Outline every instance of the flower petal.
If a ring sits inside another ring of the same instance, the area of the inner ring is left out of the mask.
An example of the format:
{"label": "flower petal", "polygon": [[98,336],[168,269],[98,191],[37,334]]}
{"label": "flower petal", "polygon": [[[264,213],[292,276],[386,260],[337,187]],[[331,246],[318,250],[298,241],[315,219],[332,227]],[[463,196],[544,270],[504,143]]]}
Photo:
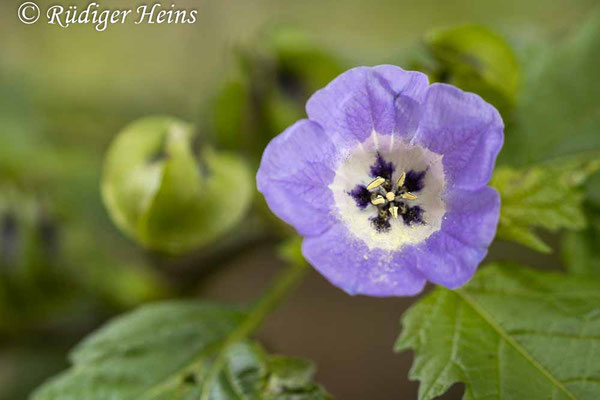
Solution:
{"label": "flower petal", "polygon": [[373,67],[373,70],[382,76],[388,83],[395,95],[399,95],[400,94],[411,98],[420,103],[425,99],[426,93],[429,85],[427,75],[416,71],[406,71],[399,67],[392,65],[380,65]]}
{"label": "flower petal", "polygon": [[500,199],[496,190],[488,186],[476,191],[456,191],[448,196],[447,200],[448,210],[443,221],[441,231],[437,232],[430,237],[425,244],[418,247],[417,267],[429,281],[451,288],[459,287],[468,281],[473,275],[477,267],[487,253],[487,249],[495,234],[499,215]]}
{"label": "flower petal", "polygon": [[477,248],[487,248],[490,244],[495,236],[499,218],[500,206],[500,196],[495,188],[489,187],[485,187],[475,191],[459,190],[452,191],[445,196],[445,201],[447,205],[447,212],[444,217],[441,230],[451,235],[467,245]]}
{"label": "flower petal", "polygon": [[366,140],[373,131],[388,135],[394,133],[400,135],[414,134],[419,120],[419,104],[422,100],[427,87],[427,77],[421,73],[404,71],[398,67],[384,65],[372,68],[360,67],[352,69],[340,75],[324,88],[316,92],[307,102],[306,109],[309,119],[320,123],[329,134],[336,137],[336,142],[345,147],[351,147]]}
{"label": "flower petal", "polygon": [[417,258],[416,268],[431,282],[442,285],[448,288],[456,288],[461,286],[469,280],[474,274],[479,264],[483,259],[487,253],[487,249],[477,249],[467,246],[460,241],[442,231],[439,231],[432,235],[426,243],[418,248],[419,252]]}
{"label": "flower petal", "polygon": [[411,250],[403,252],[394,252],[379,250],[369,250],[363,242],[353,237],[343,224],[336,224],[320,236],[305,238],[303,245],[303,253],[309,262],[333,284],[350,294],[360,294],[380,297],[391,296],[410,296],[419,293],[423,288],[426,282],[421,273],[414,268],[416,262],[414,254]]}
{"label": "flower petal", "polygon": [[436,153],[444,155],[443,163],[445,172],[451,184],[464,188],[476,189],[487,184],[491,176],[496,157],[502,146],[504,125],[500,116],[496,109],[477,95],[465,92],[452,86],[443,84],[432,84],[428,90],[424,105],[420,123],[414,142],[423,146]]}
{"label": "flower petal", "polygon": [[418,127],[420,121],[422,110],[422,104],[425,98],[429,84],[427,75],[416,71],[406,71],[399,67],[392,65],[378,65],[372,69],[384,78],[394,93],[395,97],[396,118],[395,135],[403,138],[408,141],[413,137]]}
{"label": "flower petal", "polygon": [[333,194],[327,187],[333,180],[335,174],[333,168],[338,153],[330,139],[318,124],[307,120],[301,120],[287,129],[271,141],[264,152],[257,175],[258,190],[263,194],[271,210],[280,218],[291,225],[302,235],[317,235],[328,229],[334,220],[330,210],[333,200]]}

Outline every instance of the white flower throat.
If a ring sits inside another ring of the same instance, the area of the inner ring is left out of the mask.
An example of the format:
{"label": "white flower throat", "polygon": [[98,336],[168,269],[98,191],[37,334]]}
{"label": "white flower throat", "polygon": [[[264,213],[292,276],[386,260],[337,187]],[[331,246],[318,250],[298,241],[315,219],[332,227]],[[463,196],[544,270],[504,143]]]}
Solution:
{"label": "white flower throat", "polygon": [[446,211],[443,195],[445,182],[441,155],[432,152],[420,146],[405,142],[391,135],[383,135],[373,132],[371,136],[346,154],[337,167],[335,177],[330,187],[333,193],[338,216],[356,238],[363,241],[370,249],[397,250],[405,245],[421,243],[441,228],[442,219]]}

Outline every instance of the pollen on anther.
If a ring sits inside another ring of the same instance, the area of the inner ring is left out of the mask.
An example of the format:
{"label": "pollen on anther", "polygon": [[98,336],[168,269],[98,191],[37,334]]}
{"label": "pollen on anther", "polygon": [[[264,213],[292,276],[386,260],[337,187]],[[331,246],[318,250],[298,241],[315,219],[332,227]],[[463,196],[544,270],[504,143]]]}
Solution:
{"label": "pollen on anther", "polygon": [[382,185],[385,181],[385,179],[381,177],[378,177],[372,181],[367,187],[368,190],[372,190]]}
{"label": "pollen on anther", "polygon": [[404,185],[406,178],[406,172],[402,172],[402,173],[397,182],[397,186],[400,187],[402,187]]}
{"label": "pollen on anther", "polygon": [[391,202],[392,201],[394,201],[395,197],[395,196],[394,192],[387,192],[385,195],[386,199]]}
{"label": "pollen on anther", "polygon": [[396,219],[398,218],[398,208],[397,206],[393,206],[389,208],[389,211],[393,218]]}
{"label": "pollen on anther", "polygon": [[404,199],[409,200],[417,200],[418,198],[419,197],[411,193],[407,192],[408,193],[404,193],[400,196]]}
{"label": "pollen on anther", "polygon": [[371,203],[374,205],[380,205],[385,203],[385,199],[380,195],[377,196],[371,200]]}

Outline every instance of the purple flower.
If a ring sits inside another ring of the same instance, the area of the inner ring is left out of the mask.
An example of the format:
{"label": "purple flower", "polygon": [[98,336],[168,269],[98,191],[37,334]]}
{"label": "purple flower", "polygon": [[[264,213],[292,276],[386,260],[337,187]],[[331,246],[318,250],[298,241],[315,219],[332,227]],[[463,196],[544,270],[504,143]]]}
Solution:
{"label": "purple flower", "polygon": [[498,153],[503,143],[503,122],[497,110],[478,96],[445,84],[429,84],[426,75],[389,65],[358,67],[343,73],[309,99],[306,106],[308,119],[299,121],[272,140],[265,150],[257,176],[258,190],[263,193],[271,210],[305,237],[302,251],[307,260],[331,282],[349,293],[376,296],[414,295],[422,290],[427,280],[451,288],[459,287],[469,280],[484,257],[496,231],[500,204],[498,192],[487,186]]}

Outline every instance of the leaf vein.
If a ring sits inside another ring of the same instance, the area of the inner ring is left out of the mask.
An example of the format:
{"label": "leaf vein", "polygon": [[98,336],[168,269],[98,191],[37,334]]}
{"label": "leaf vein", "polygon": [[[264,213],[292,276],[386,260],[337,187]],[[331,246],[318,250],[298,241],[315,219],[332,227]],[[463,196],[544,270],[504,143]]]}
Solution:
{"label": "leaf vein", "polygon": [[569,398],[573,400],[577,400],[575,396],[537,360],[520,344],[514,339],[488,314],[486,310],[482,308],[479,304],[466,293],[462,291],[455,291],[455,293],[489,324],[498,334],[504,341],[510,345],[547,378],[555,387],[559,389]]}

